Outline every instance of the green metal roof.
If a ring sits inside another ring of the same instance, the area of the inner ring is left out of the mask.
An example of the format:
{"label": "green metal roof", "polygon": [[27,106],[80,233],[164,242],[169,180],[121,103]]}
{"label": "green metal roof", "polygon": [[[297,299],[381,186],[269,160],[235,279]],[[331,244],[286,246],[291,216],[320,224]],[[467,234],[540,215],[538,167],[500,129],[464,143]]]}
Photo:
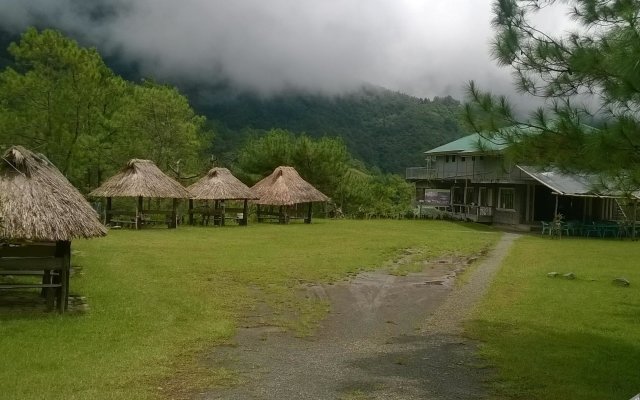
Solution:
{"label": "green metal roof", "polygon": [[477,133],[474,133],[425,152],[425,154],[433,155],[444,154],[471,154],[491,152],[501,152],[508,144],[499,138],[489,139]]}

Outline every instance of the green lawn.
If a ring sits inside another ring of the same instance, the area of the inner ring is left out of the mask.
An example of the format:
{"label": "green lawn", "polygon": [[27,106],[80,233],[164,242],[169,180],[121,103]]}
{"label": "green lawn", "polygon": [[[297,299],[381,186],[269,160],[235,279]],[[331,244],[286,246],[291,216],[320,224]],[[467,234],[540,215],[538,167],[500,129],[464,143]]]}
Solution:
{"label": "green lawn", "polygon": [[274,312],[274,322],[303,335],[312,332],[316,322],[326,314],[328,305],[299,296],[300,284],[341,279],[362,270],[375,268],[404,253],[403,249],[414,248],[413,261],[448,253],[469,254],[478,252],[494,242],[500,235],[477,226],[436,221],[318,221],[311,225],[251,225],[247,227],[156,229],[141,231],[111,231],[106,238],[73,242],[73,265],[82,267],[82,273],[71,280],[71,293],[87,296],[90,311],[85,314],[63,316],[41,312],[26,314],[0,308],[0,397],[10,399],[145,399],[165,396],[175,398],[200,387],[234,382],[234,371],[211,368],[201,361],[200,352],[218,344],[230,342],[240,318],[260,302],[266,303]]}
{"label": "green lawn", "polygon": [[[577,399],[610,400],[629,399],[640,391],[640,243],[628,241],[588,239],[573,239],[551,240],[547,238],[527,237],[518,241],[490,290],[486,301],[477,309],[474,321],[468,325],[469,334],[483,342],[481,349],[489,364],[497,367],[499,379],[494,385],[497,394],[508,399]],[[546,277],[551,271],[576,273],[576,280]],[[631,280],[631,286],[623,288],[614,286],[611,280],[619,275]]]}

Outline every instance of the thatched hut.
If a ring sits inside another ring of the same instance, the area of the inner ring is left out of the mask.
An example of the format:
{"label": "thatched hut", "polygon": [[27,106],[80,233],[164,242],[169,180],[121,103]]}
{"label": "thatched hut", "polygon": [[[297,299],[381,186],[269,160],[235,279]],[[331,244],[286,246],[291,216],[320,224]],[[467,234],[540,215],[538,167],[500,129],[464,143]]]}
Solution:
{"label": "thatched hut", "polygon": [[20,146],[14,146],[7,151],[0,162],[0,275],[25,276],[42,276],[42,283],[34,284],[18,283],[0,284],[0,289],[40,288],[47,295],[50,305],[53,306],[53,295],[57,295],[59,312],[65,310],[68,300],[68,281],[70,266],[70,243],[73,238],[87,238],[106,235],[106,230],[99,220],[97,214],[81,194],[45,156],[34,153]]}
{"label": "thatched hut", "polygon": [[[109,225],[113,222],[121,224],[130,223],[137,229],[148,223],[157,222],[151,217],[154,215],[163,217],[169,228],[175,228],[177,224],[177,199],[189,198],[189,193],[181,184],[165,174],[151,160],[132,159],[118,173],[107,180],[99,187],[91,192],[89,196],[98,197],[105,197],[107,201],[105,216],[105,223]],[[135,214],[131,215],[136,218],[126,220],[112,220],[113,215],[127,215],[127,212],[112,210],[111,201],[112,197],[133,197],[138,199]],[[143,198],[173,199],[171,210],[143,210]]]}
{"label": "thatched hut", "polygon": [[[229,169],[216,167],[209,170],[207,174],[199,180],[187,188],[190,194],[189,207],[189,220],[190,224],[194,225],[194,214],[198,213],[202,215],[203,219],[214,215],[214,222],[217,217],[221,225],[225,225],[226,213],[236,213],[236,218],[240,225],[247,225],[248,211],[248,199],[258,199],[253,194],[251,189],[230,173]],[[207,206],[194,209],[194,200],[214,201],[213,210]],[[240,209],[225,207],[225,200],[232,200],[243,201],[243,207]],[[242,213],[242,218],[237,217]]]}
{"label": "thatched hut", "polygon": [[304,203],[308,204],[307,214],[303,221],[310,224],[312,216],[312,202],[327,202],[329,198],[303,179],[293,167],[281,166],[275,169],[272,174],[263,179],[254,185],[251,189],[254,195],[260,199],[256,201],[259,222],[265,216],[274,216],[273,213],[266,212],[261,212],[260,205],[280,206],[276,215],[280,223],[285,223],[289,221],[288,208],[291,206]]}

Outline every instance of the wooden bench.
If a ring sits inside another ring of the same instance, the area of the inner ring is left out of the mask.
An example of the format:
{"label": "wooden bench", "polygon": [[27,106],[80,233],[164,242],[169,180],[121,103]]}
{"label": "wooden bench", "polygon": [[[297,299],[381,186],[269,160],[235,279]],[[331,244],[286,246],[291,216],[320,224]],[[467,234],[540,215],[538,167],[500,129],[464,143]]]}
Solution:
{"label": "wooden bench", "polygon": [[57,243],[34,243],[9,245],[5,244],[0,247],[0,276],[37,277],[40,282],[0,282],[0,290],[41,289],[41,293],[46,299],[48,309],[52,310],[57,302],[58,312],[64,312],[67,306],[68,299],[69,263],[70,242],[59,242]]}

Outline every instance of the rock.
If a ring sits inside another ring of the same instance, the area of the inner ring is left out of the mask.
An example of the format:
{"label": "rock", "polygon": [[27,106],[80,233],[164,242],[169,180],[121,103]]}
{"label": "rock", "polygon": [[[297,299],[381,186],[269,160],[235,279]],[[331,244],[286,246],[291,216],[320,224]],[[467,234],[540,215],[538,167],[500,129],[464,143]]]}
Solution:
{"label": "rock", "polygon": [[630,286],[630,283],[626,278],[622,277],[618,277],[614,279],[613,280],[612,282],[615,286],[626,287]]}
{"label": "rock", "polygon": [[561,274],[558,272],[551,272],[547,273],[547,276],[551,278],[554,278],[559,276]]}
{"label": "rock", "polygon": [[576,275],[574,273],[570,272],[569,273],[563,274],[563,278],[570,280],[572,280],[576,279]]}

